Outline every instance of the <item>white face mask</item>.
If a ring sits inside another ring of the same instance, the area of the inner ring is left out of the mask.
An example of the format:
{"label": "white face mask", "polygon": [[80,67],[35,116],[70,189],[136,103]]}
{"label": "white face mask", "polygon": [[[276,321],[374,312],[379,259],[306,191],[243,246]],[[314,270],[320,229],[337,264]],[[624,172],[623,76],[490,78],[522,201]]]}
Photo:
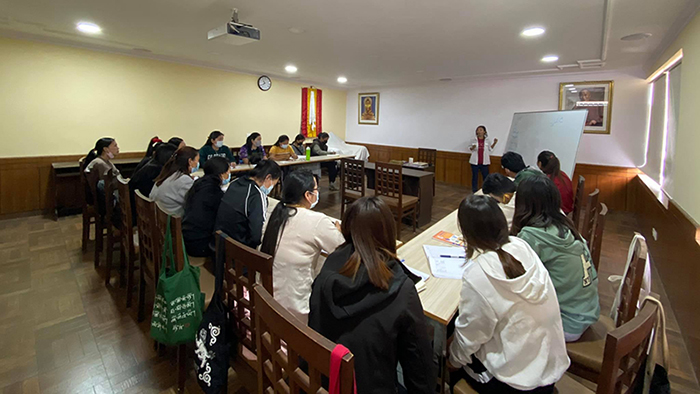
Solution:
{"label": "white face mask", "polygon": [[262,142],[263,141],[259,140],[255,142],[255,144],[257,147],[261,147],[262,146]]}
{"label": "white face mask", "polygon": [[221,141],[216,141],[216,145],[219,149],[220,148],[223,146],[223,140],[219,140]]}
{"label": "white face mask", "polygon": [[316,198],[315,202],[311,203],[310,209],[312,209],[317,205],[320,200],[320,191],[317,190],[314,194],[315,194]]}
{"label": "white face mask", "polygon": [[114,154],[112,152],[108,151],[107,154],[107,155],[109,159],[113,159],[114,158]]}
{"label": "white face mask", "polygon": [[290,146],[287,144],[283,144],[279,147],[281,147],[281,149],[285,150]]}

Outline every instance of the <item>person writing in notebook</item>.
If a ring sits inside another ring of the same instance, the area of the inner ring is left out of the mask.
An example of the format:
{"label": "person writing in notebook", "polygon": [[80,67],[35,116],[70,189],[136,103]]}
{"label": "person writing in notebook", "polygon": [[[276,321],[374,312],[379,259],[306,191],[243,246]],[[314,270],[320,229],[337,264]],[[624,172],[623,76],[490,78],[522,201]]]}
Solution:
{"label": "person writing in notebook", "polygon": [[574,201],[574,196],[572,182],[565,172],[560,170],[560,164],[559,160],[553,152],[547,151],[542,151],[538,156],[538,161],[537,165],[544,174],[555,183],[560,194],[562,203],[561,208],[564,213],[568,214],[573,211]]}
{"label": "person writing in notebook", "polygon": [[482,188],[483,194],[491,197],[498,202],[498,204],[506,218],[509,230],[511,226],[515,210],[515,194],[516,188],[514,182],[505,176],[499,173],[492,173],[484,181]]}
{"label": "person writing in notebook", "polygon": [[478,189],[478,176],[480,172],[482,176],[482,180],[485,180],[489,173],[490,157],[489,152],[492,152],[498,141],[496,137],[491,144],[485,125],[479,125],[475,132],[475,136],[470,143],[470,150],[471,152],[470,161],[472,172],[472,193],[476,192]]}
{"label": "person writing in notebook", "polygon": [[520,182],[531,177],[544,175],[540,171],[533,169],[526,165],[521,155],[515,152],[506,152],[501,159],[501,164],[504,169],[506,174],[509,178],[514,179],[515,186],[517,187]]}
{"label": "person writing in notebook", "polygon": [[280,135],[278,139],[275,144],[271,147],[270,152],[270,159],[277,161],[291,160],[295,160],[299,157],[295,153],[294,149],[290,146],[289,141],[289,137],[286,135]]}

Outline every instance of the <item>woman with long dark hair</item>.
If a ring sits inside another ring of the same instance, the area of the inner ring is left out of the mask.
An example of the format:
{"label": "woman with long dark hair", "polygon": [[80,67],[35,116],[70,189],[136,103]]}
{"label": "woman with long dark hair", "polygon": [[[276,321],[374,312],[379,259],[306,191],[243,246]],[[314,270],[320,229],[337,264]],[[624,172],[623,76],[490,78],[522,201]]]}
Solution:
{"label": "woman with long dark hair", "polygon": [[359,393],[396,393],[399,387],[397,379],[397,364],[401,362],[404,382],[408,393],[428,393],[434,391],[437,372],[422,306],[415,287],[415,281],[419,280],[400,263],[396,255],[396,228],[392,213],[384,201],[374,197],[365,197],[358,200],[347,209],[341,226],[346,242],[328,257],[313,285],[310,301],[309,326],[332,341],[346,346],[354,355],[357,387]]}
{"label": "woman with long dark hair", "polygon": [[246,139],[246,143],[241,148],[239,152],[239,157],[243,162],[245,164],[256,164],[262,160],[267,159],[267,155],[263,147],[262,142],[262,138],[260,134],[261,133],[253,132]]}
{"label": "woman with long dark hair", "polygon": [[186,195],[182,225],[183,237],[188,255],[199,257],[213,256],[214,234],[214,226],[218,209],[224,194],[222,187],[230,182],[231,177],[228,159],[216,156],[206,161],[203,166],[204,176],[196,180]]}
{"label": "woman with long dark hair", "polygon": [[282,171],[278,164],[271,160],[263,160],[245,175],[238,178],[230,184],[219,207],[215,226],[215,230],[221,230],[235,240],[256,249],[261,243],[264,225],[268,207],[268,195],[282,176]]}
{"label": "woman with long dark hair", "polygon": [[150,139],[147,148],[145,155],[134,170],[134,173],[138,172],[142,168],[146,165],[153,159],[155,158],[155,152],[157,147],[164,143],[157,137],[159,136],[155,136]]}
{"label": "woman with long dark hair", "polygon": [[299,157],[295,153],[293,148],[289,144],[289,137],[286,135],[280,135],[278,139],[275,144],[271,147],[270,152],[270,158],[274,160],[280,161],[292,159],[295,160]]}
{"label": "woman with long dark hair", "polygon": [[228,146],[224,145],[224,134],[220,131],[216,130],[211,132],[203,146],[199,149],[200,161],[200,165],[203,167],[206,161],[214,157],[224,157],[229,163],[233,163],[235,159],[231,151]]}
{"label": "woman with long dark hair", "polygon": [[566,215],[573,211],[574,197],[572,182],[565,172],[561,171],[559,160],[553,152],[547,151],[543,151],[538,155],[537,164],[540,170],[549,178],[554,182],[560,194],[562,203],[561,208]]}
{"label": "woman with long dark hair", "polygon": [[108,137],[103,137],[96,141],[94,148],[88,153],[85,159],[85,170],[89,182],[97,183],[100,177],[104,175],[111,169],[115,179],[120,173],[112,161],[119,153],[119,148],[115,139]]}
{"label": "woman with long dark hair", "polygon": [[553,181],[543,176],[526,178],[518,185],[515,211],[511,233],[526,241],[538,255],[549,272],[556,291],[560,307],[566,342],[576,341],[590,325],[598,320],[600,312],[598,292],[598,275],[592,264],[589,249],[571,220],[561,212],[561,196]]}
{"label": "woman with long dark hair", "polygon": [[321,251],[332,252],[345,241],[340,229],[340,224],[324,214],[313,210],[320,200],[320,194],[317,177],[310,171],[302,169],[291,172],[284,180],[284,186],[281,199],[266,222],[266,227],[260,251],[273,256],[273,274],[274,296],[277,300],[302,322],[307,323],[312,282],[322,267],[320,260]]}
{"label": "woman with long dark hair", "polygon": [[451,376],[452,385],[463,378],[479,393],[552,393],[555,384],[565,372],[569,364],[555,290],[548,273],[537,255],[525,241],[509,235],[507,221],[496,201],[487,195],[472,195],[461,202],[458,213],[459,225],[465,239],[467,264],[463,274],[459,314],[455,323],[455,332],[450,347],[449,365],[457,369]]}
{"label": "woman with long dark hair", "polygon": [[182,138],[178,137],[171,137],[168,141],[168,143],[174,146],[178,149],[184,148],[186,145],[185,141]]}
{"label": "woman with long dark hair", "polygon": [[199,158],[198,151],[194,148],[186,146],[186,147],[179,149],[174,154],[163,167],[154,184],[149,197],[159,203],[161,207],[170,214],[175,215],[182,216],[184,212],[185,197],[187,193],[192,186],[194,181],[190,175],[199,169]]}
{"label": "woman with long dark hair", "polygon": [[478,189],[478,177],[480,172],[482,175],[482,182],[489,174],[490,157],[488,153],[492,152],[498,142],[496,137],[493,142],[489,139],[487,131],[485,126],[481,125],[476,128],[475,134],[475,138],[472,139],[469,146],[471,152],[470,161],[472,173],[472,193],[476,192]]}

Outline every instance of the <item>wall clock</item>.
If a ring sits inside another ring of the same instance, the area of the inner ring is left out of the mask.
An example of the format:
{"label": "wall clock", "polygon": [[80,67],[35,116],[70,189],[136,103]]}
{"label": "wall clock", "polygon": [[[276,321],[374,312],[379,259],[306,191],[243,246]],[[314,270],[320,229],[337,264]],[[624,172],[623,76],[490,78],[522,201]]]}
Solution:
{"label": "wall clock", "polygon": [[268,76],[264,75],[258,78],[258,87],[263,91],[268,91],[271,87],[271,80]]}

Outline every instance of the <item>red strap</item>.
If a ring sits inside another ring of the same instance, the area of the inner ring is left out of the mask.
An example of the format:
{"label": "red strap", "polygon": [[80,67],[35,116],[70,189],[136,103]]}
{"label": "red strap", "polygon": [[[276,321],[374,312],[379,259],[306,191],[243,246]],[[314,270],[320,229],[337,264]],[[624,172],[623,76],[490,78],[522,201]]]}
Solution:
{"label": "red strap", "polygon": [[[343,357],[351,351],[341,344],[337,344],[333,350],[331,354],[330,363],[329,390],[329,394],[340,394],[340,368]],[[357,394],[356,385],[353,380],[353,389],[355,394]]]}

